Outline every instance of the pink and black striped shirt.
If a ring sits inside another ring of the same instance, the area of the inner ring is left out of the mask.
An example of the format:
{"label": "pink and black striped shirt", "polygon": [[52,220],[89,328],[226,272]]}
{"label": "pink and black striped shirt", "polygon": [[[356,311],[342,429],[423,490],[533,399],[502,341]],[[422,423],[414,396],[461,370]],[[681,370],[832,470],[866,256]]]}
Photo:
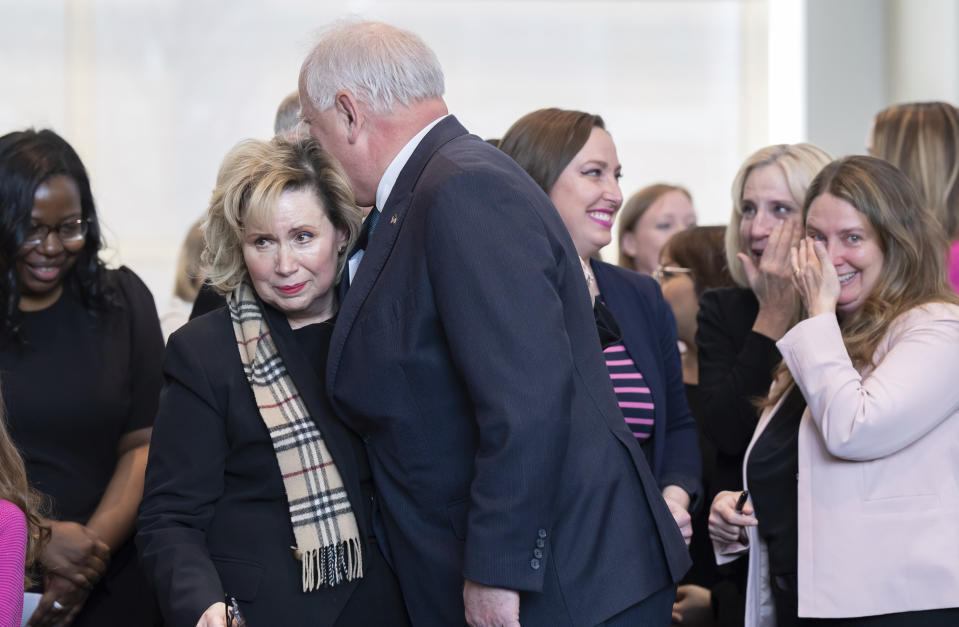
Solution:
{"label": "pink and black striped shirt", "polygon": [[637,439],[646,440],[652,435],[654,422],[654,403],[649,389],[643,377],[621,341],[605,348],[604,353],[606,364],[612,381],[619,406],[627,425]]}

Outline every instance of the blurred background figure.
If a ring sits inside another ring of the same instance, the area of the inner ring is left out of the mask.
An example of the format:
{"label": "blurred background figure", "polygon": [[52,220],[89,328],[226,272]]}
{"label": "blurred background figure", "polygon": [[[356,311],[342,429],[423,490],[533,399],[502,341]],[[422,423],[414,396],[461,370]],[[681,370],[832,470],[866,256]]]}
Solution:
{"label": "blurred background figure", "polygon": [[619,218],[618,233],[620,266],[651,276],[659,264],[661,249],[668,239],[676,232],[696,225],[697,219],[690,194],[685,188],[675,185],[655,184],[644,188],[634,194],[623,207]]}
{"label": "blurred background figure", "polygon": [[717,569],[707,527],[708,505],[721,486],[715,484],[716,449],[700,425],[701,416],[698,392],[698,354],[695,342],[700,295],[708,289],[733,286],[734,282],[727,269],[724,248],[725,226],[697,226],[676,232],[668,241],[660,254],[660,265],[654,275],[660,282],[664,297],[670,305],[676,319],[687,401],[697,425],[702,464],[702,481],[706,505],[693,513],[693,535],[690,550],[693,566],[679,587],[673,614],[673,624],[687,626],[710,626],[715,624],[736,627],[742,624],[742,598]]}
{"label": "blurred background figure", "polygon": [[[724,248],[725,226],[694,226],[687,229],[679,231],[670,238],[660,252],[660,263],[653,275],[660,283],[664,297],[670,305],[676,319],[678,336],[683,364],[683,379],[687,386],[697,386],[699,378],[698,363],[698,351],[695,344],[696,318],[699,308],[699,298],[705,290],[721,287],[730,287],[736,285],[728,271]],[[690,409],[696,414],[695,407],[691,404]]]}
{"label": "blurred background figure", "polygon": [[196,221],[190,228],[184,241],[178,258],[174,288],[174,292],[165,310],[160,316],[161,329],[165,343],[171,333],[187,322],[203,281],[203,275],[201,257],[203,246],[202,219]]}
{"label": "blurred background figure", "polygon": [[20,627],[24,597],[24,589],[33,583],[26,573],[37,561],[40,551],[50,531],[43,523],[41,518],[42,496],[29,487],[24,463],[7,430],[2,399],[0,399],[0,626]]}
{"label": "blurred background figure", "polygon": [[946,627],[959,624],[959,485],[953,480],[959,455],[959,390],[954,377],[959,365],[959,298],[948,284],[945,271],[947,241],[940,226],[906,177],[889,163],[872,157],[852,156],[830,163],[811,183],[803,207],[806,236],[791,253],[790,266],[807,315],[776,343],[783,358],[743,463],[750,499],[744,503],[739,491],[721,491],[714,500],[708,526],[719,557],[730,561],[748,550],[747,627],[825,625]]}
{"label": "blurred background figure", "polygon": [[871,155],[886,160],[901,170],[917,189],[921,200],[943,227],[951,243],[949,271],[950,283],[959,291],[959,109],[947,102],[918,102],[890,106],[876,114],[868,142],[868,150]]}
{"label": "blurred background figure", "polygon": [[408,625],[398,586],[371,530],[372,482],[367,454],[360,439],[335,418],[325,391],[326,358],[339,304],[336,287],[346,262],[346,253],[361,228],[351,190],[338,165],[311,139],[287,139],[281,135],[268,142],[248,140],[237,145],[224,159],[205,222],[210,284],[228,297],[229,305],[192,321],[171,337],[164,366],[167,382],[161,399],[137,536],[144,564],[155,584],[168,627],[224,627],[224,594],[234,596],[250,626]]}
{"label": "blurred background figure", "polygon": [[611,240],[613,222],[623,200],[619,185],[620,167],[614,143],[600,116],[559,109],[542,109],[523,116],[503,136],[499,147],[529,173],[550,198],[568,230],[583,267],[602,346],[623,417],[644,452],[668,504],[688,543],[692,530],[687,509],[701,495],[699,453],[696,442],[695,425],[687,407],[673,315],[652,278],[596,260],[593,256]]}
{"label": "blurred background figure", "polygon": [[162,337],[152,294],[130,269],[108,270],[97,256],[103,244],[87,172],[73,148],[52,130],[26,131],[0,136],[0,260],[0,357],[11,438],[23,454],[29,483],[48,498],[50,539],[41,552],[38,590],[44,592],[29,625],[153,625],[158,618],[153,594],[139,572],[132,540],[136,511],[141,498],[145,465],[161,382]]}
{"label": "blurred background figure", "polygon": [[278,107],[275,118],[274,125],[274,134],[277,135],[290,133],[295,130],[301,121],[300,114],[300,107],[298,91],[294,90],[283,99]]}

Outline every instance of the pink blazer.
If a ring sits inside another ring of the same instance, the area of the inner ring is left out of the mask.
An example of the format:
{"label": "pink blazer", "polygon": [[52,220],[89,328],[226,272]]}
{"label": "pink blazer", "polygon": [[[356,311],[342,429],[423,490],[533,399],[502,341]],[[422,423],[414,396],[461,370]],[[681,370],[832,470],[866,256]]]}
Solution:
{"label": "pink blazer", "polygon": [[0,627],[20,627],[24,590],[24,567],[27,536],[27,528],[26,519],[22,511],[15,505],[0,498]]}
{"label": "pink blazer", "polygon": [[[776,344],[808,404],[799,430],[798,523],[798,605],[800,617],[839,618],[959,606],[959,306],[935,303],[910,310],[894,322],[876,350],[874,366],[857,372],[847,355],[835,315],[825,314],[800,322]],[[749,529],[749,543],[759,548],[750,552],[746,626],[765,627],[775,624],[768,584],[768,565],[755,528]],[[719,562],[730,561],[748,545],[715,545]],[[764,411],[746,454],[744,469],[753,445],[779,406]]]}

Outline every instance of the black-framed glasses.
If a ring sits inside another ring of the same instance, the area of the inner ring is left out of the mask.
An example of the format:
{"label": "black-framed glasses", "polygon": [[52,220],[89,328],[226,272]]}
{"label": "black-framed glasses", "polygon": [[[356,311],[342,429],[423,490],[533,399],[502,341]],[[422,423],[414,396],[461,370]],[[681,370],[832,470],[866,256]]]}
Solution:
{"label": "black-framed glasses", "polygon": [[226,627],[246,627],[247,623],[240,610],[237,600],[232,596],[225,594],[224,602],[226,607],[225,613]]}
{"label": "black-framed glasses", "polygon": [[652,275],[654,279],[661,283],[665,280],[671,279],[680,274],[691,274],[691,269],[685,267],[670,265],[664,265],[660,264]]}
{"label": "black-framed glasses", "polygon": [[22,245],[25,248],[31,248],[40,244],[45,241],[51,232],[56,234],[61,243],[65,245],[74,244],[83,240],[87,234],[90,220],[81,218],[72,218],[52,227],[45,224],[31,224]]}

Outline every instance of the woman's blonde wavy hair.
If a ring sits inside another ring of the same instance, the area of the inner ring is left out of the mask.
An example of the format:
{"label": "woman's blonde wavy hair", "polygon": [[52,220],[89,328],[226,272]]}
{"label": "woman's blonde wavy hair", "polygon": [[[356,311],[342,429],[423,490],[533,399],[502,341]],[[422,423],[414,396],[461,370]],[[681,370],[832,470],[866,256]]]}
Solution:
{"label": "woman's blonde wavy hair", "polygon": [[731,216],[725,233],[725,251],[728,270],[738,286],[748,288],[749,284],[741,261],[737,258],[737,254],[745,251],[740,229],[743,213],[743,195],[746,182],[750,174],[756,169],[771,165],[777,165],[783,173],[790,192],[797,206],[801,206],[810,182],[823,167],[831,161],[831,157],[826,152],[814,145],[807,143],[772,145],[759,149],[747,158],[735,176],[731,189],[733,205]]}
{"label": "woman's blonde wavy hair", "polygon": [[361,226],[361,214],[354,202],[352,190],[338,162],[311,137],[291,139],[276,137],[268,141],[248,139],[240,142],[227,154],[221,165],[203,227],[205,244],[203,259],[208,283],[225,296],[249,277],[242,251],[244,236],[244,220],[251,216],[266,218],[274,212],[283,191],[313,189],[333,226],[348,233],[348,245],[339,253],[336,277],[337,284],[346,264],[347,254],[356,240]]}

